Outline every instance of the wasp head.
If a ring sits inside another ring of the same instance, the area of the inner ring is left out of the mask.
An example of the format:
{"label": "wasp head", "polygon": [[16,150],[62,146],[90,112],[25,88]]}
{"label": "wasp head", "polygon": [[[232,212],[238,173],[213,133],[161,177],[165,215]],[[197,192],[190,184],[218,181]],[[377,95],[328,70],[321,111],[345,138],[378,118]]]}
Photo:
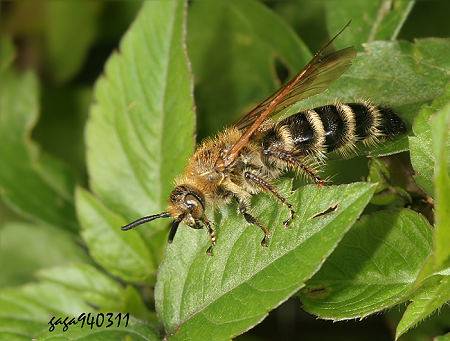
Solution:
{"label": "wasp head", "polygon": [[196,189],[190,186],[184,185],[180,185],[175,188],[170,195],[168,211],[153,215],[140,218],[122,227],[122,230],[129,230],[144,223],[152,221],[156,219],[174,217],[168,239],[169,243],[171,243],[177,231],[179,224],[183,221],[189,226],[193,228],[201,228],[197,223],[199,219],[203,216],[205,203],[204,196]]}
{"label": "wasp head", "polygon": [[203,216],[205,208],[205,200],[203,195],[196,189],[191,186],[183,185],[178,185],[172,192],[170,196],[169,202],[169,206],[168,210],[172,216],[177,220],[184,221],[189,227],[197,228],[197,221]]}

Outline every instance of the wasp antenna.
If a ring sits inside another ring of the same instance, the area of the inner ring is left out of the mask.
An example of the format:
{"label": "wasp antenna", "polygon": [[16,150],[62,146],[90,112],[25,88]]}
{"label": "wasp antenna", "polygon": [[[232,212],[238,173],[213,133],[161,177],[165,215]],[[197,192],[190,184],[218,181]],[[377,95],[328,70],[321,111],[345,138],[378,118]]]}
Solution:
{"label": "wasp antenna", "polygon": [[322,54],[333,42],[351,23],[352,20],[350,19],[330,40],[319,50],[317,54]]}
{"label": "wasp antenna", "polygon": [[335,36],[329,41],[331,42],[335,40],[351,23],[352,20],[350,19],[339,31],[339,32],[335,34]]}
{"label": "wasp antenna", "polygon": [[154,220],[160,218],[166,218],[170,217],[170,214],[167,212],[164,212],[157,214],[140,218],[126,225],[121,227],[122,230],[125,231],[129,230],[135,227],[140,225]]}

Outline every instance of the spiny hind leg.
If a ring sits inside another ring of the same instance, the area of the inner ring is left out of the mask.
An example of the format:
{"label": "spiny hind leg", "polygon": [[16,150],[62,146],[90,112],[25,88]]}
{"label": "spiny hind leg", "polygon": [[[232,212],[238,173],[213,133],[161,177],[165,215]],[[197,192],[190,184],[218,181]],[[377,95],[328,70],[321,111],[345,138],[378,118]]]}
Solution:
{"label": "spiny hind leg", "polygon": [[270,235],[269,229],[263,225],[254,217],[249,213],[249,206],[251,194],[246,191],[240,186],[230,180],[222,182],[222,186],[226,192],[230,193],[238,202],[238,207],[239,213],[243,215],[245,220],[250,224],[257,226],[263,231],[264,237],[261,242],[261,246],[267,246]]}
{"label": "spiny hind leg", "polygon": [[261,244],[263,246],[268,246],[268,241],[270,237],[270,233],[268,229],[263,225],[253,216],[248,212],[248,204],[244,201],[239,201],[239,199],[238,198],[239,208],[239,212],[243,215],[245,220],[249,223],[257,226],[262,230],[264,234],[264,238],[262,239]]}
{"label": "spiny hind leg", "polygon": [[326,184],[326,181],[320,178],[320,177],[315,169],[300,161],[299,159],[299,155],[294,152],[276,149],[277,150],[265,150],[264,153],[268,156],[278,160],[284,161],[290,167],[297,170],[300,170],[306,175],[314,181],[317,185],[322,186]]}
{"label": "spiny hind leg", "polygon": [[283,197],[273,185],[264,179],[253,173],[247,170],[244,174],[246,180],[253,184],[257,185],[261,190],[271,193],[276,198],[284,205],[290,210],[290,217],[283,222],[284,227],[288,227],[295,215],[295,211],[293,210],[293,206],[289,203],[285,197]]}

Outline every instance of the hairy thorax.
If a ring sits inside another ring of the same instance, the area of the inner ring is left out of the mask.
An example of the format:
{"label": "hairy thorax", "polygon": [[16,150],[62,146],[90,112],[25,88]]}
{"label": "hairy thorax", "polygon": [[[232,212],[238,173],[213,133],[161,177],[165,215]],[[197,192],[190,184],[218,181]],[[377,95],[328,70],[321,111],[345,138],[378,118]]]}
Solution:
{"label": "hairy thorax", "polygon": [[248,167],[258,169],[263,166],[261,159],[260,149],[256,143],[250,143],[241,151],[240,155],[235,162],[222,171],[215,169],[216,161],[239,140],[242,134],[237,128],[229,128],[220,133],[215,137],[202,142],[190,160],[183,174],[176,179],[176,185],[187,185],[191,186],[204,194],[207,202],[211,203],[221,199],[225,199],[227,193],[234,186],[243,186],[245,181],[242,176],[244,170]]}

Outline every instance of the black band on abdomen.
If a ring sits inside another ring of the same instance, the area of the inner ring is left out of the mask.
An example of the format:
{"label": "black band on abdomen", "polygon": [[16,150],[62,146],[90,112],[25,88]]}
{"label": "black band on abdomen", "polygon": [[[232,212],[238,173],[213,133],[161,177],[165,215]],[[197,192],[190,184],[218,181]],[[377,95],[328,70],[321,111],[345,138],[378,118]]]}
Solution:
{"label": "black band on abdomen", "polygon": [[315,133],[314,129],[309,121],[308,121],[306,112],[301,112],[286,118],[279,122],[278,126],[286,126],[290,133],[294,144],[297,149],[305,151],[313,147],[315,139]]}
{"label": "black band on abdomen", "polygon": [[352,111],[354,115],[355,123],[355,133],[358,139],[364,139],[371,136],[372,129],[375,123],[375,119],[374,114],[366,104],[362,103],[348,103],[347,105]]}
{"label": "black band on abdomen", "polygon": [[314,109],[319,116],[322,122],[324,128],[325,134],[325,140],[326,150],[329,152],[336,149],[340,147],[345,143],[345,139],[343,139],[343,135],[347,131],[345,124],[346,124],[341,115],[337,106],[335,105],[328,105],[320,107]]}
{"label": "black band on abdomen", "polygon": [[378,109],[380,113],[380,123],[378,129],[386,136],[395,136],[406,132],[406,127],[403,121],[389,108],[379,107]]}

